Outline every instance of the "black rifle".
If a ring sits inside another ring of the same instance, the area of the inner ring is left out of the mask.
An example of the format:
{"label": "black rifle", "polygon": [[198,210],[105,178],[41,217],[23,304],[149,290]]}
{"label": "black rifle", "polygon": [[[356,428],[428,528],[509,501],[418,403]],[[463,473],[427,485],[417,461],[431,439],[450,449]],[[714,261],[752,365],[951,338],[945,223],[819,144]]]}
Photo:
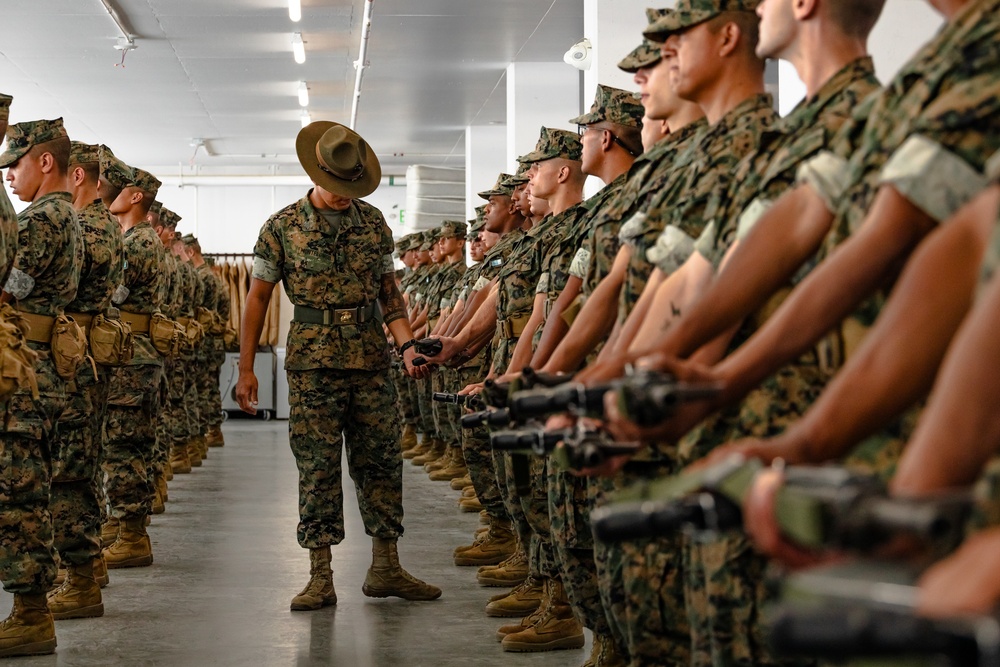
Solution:
{"label": "black rifle", "polygon": [[784,606],[775,614],[770,631],[770,643],[778,654],[816,657],[835,660],[855,658],[902,657],[924,659],[906,664],[945,667],[1000,667],[1000,622],[994,616],[933,620],[914,616],[910,611],[873,608],[861,604],[821,608]]}
{"label": "black rifle", "polygon": [[496,408],[504,408],[509,407],[509,398],[515,393],[540,387],[554,387],[564,384],[569,381],[571,376],[567,375],[554,375],[537,371],[527,366],[522,372],[521,376],[510,382],[499,383],[493,380],[485,380],[483,394],[486,405]]}
{"label": "black rifle", "polygon": [[489,409],[467,415],[465,415],[461,418],[461,425],[463,429],[472,429],[484,426],[496,428],[508,427],[511,423],[509,411],[505,409]]}
{"label": "black rifle", "polygon": [[565,469],[582,469],[596,467],[605,462],[609,457],[632,454],[638,449],[638,445],[629,443],[617,443],[611,440],[602,432],[586,429],[565,429],[549,432],[538,430],[510,431],[501,431],[491,435],[491,446],[496,450],[523,453],[529,453],[540,456],[552,456],[557,465]]}
{"label": "black rifle", "polygon": [[478,411],[483,409],[484,405],[481,399],[478,395],[466,395],[447,393],[434,392],[432,395],[432,400],[437,402],[462,406],[471,410]]}

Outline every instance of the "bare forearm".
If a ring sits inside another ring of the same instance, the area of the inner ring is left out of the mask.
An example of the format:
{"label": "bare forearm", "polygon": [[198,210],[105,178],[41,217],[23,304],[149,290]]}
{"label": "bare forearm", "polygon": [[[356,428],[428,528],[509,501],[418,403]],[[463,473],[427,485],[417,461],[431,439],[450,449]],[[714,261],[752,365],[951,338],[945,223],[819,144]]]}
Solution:
{"label": "bare forearm", "polygon": [[536,295],[531,315],[517,342],[508,367],[508,372],[519,372],[525,367],[530,365],[533,353],[532,344],[534,335],[544,318],[544,310],[546,298],[545,293]]}
{"label": "bare forearm", "polygon": [[268,308],[275,284],[253,278],[251,284],[244,307],[240,337],[240,354],[239,369],[241,373],[245,372],[253,373],[254,361]]}
{"label": "bare forearm", "polygon": [[649,313],[659,288],[667,278],[659,269],[654,269],[637,302],[620,328],[619,333],[612,350],[617,356],[626,354]]}
{"label": "bare forearm", "polygon": [[578,369],[587,357],[598,345],[601,341],[607,339],[615,324],[617,315],[619,293],[623,282],[623,274],[611,274],[601,281],[587,300],[569,331],[544,366],[543,370],[549,373],[572,372]]}
{"label": "bare forearm", "polygon": [[450,335],[455,335],[471,321],[484,305],[494,291],[495,280],[486,287],[478,291],[472,293],[462,316],[453,326]]}
{"label": "bare forearm", "polygon": [[531,366],[536,369],[542,368],[551,357],[553,352],[569,330],[569,326],[563,316],[567,309],[579,296],[582,286],[582,280],[572,275],[568,280],[566,285],[555,302],[544,324],[543,332],[538,345],[532,357]]}
{"label": "bare forearm", "polygon": [[491,292],[477,310],[471,321],[458,332],[455,337],[459,339],[465,344],[480,337],[496,330],[497,322],[496,304],[497,296],[495,292]]}

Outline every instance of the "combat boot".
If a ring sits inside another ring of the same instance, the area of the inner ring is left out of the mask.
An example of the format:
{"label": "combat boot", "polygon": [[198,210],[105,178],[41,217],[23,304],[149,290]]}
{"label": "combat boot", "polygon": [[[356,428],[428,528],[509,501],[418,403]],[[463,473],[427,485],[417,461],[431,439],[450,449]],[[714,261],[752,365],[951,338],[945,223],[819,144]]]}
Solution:
{"label": "combat boot", "polygon": [[593,639],[593,648],[590,661],[593,667],[628,667],[628,662],[619,650],[617,645],[612,636],[599,634],[595,633]]}
{"label": "combat boot", "polygon": [[173,471],[168,458],[168,462],[161,464],[161,473],[166,481],[169,482],[173,480]]}
{"label": "combat boot", "polygon": [[516,549],[512,555],[496,566],[485,566],[480,568],[477,574],[477,580],[480,585],[488,587],[513,587],[522,583],[528,577],[529,573],[526,555],[522,549]]}
{"label": "combat boot", "polygon": [[56,576],[53,582],[53,589],[59,587],[66,581],[67,571],[63,566],[59,565]]}
{"label": "combat boot", "polygon": [[449,446],[445,442],[445,448],[442,454],[435,460],[425,464],[424,467],[425,472],[430,473],[436,472],[451,465],[454,460],[454,454],[455,448]]}
{"label": "combat boot", "polygon": [[195,443],[198,448],[198,451],[203,461],[209,459],[208,452],[207,438],[204,433],[195,437],[194,440]]}
{"label": "combat boot", "polygon": [[410,462],[416,466],[423,466],[426,464],[437,460],[446,453],[446,447],[444,441],[436,437],[432,437],[430,449],[424,454],[414,457]]}
{"label": "combat boot", "polygon": [[0,622],[0,657],[50,654],[55,651],[56,641],[53,617],[47,607],[45,594],[15,594],[11,613],[4,621]]}
{"label": "combat boot", "polygon": [[516,634],[529,628],[540,620],[550,604],[549,590],[546,584],[547,580],[539,578],[539,584],[542,588],[538,607],[528,615],[522,618],[519,622],[502,626],[497,629],[495,637],[498,642],[502,642],[505,637],[512,634]]}
{"label": "combat boot", "polygon": [[492,617],[510,618],[530,615],[540,607],[544,592],[544,580],[529,575],[525,581],[508,593],[491,597],[489,602],[486,606],[486,615]]}
{"label": "combat boot", "polygon": [[429,475],[429,479],[433,481],[450,481],[461,478],[467,475],[468,471],[460,448],[453,447],[451,451],[455,452],[449,465],[434,472]]}
{"label": "combat boot", "polygon": [[478,497],[473,496],[469,498],[462,498],[459,502],[460,511],[469,513],[476,512],[480,512],[484,510],[484,508]]}
{"label": "combat boot", "polygon": [[111,516],[109,516],[106,522],[101,526],[101,547],[108,547],[116,541],[119,533],[120,525],[119,519]]}
{"label": "combat boot", "polygon": [[581,649],[585,643],[583,628],[575,617],[560,580],[549,578],[546,582],[548,603],[541,615],[530,627],[508,635],[502,639],[502,650],[509,652],[535,652],[565,649]]}
{"label": "combat boot", "polygon": [[181,445],[175,444],[171,446],[169,464],[170,467],[175,474],[188,474],[192,472],[192,465],[186,445]]}
{"label": "combat boot", "polygon": [[302,591],[292,599],[290,607],[291,611],[307,611],[316,610],[326,606],[336,605],[337,597],[334,587],[331,565],[331,548],[328,546],[310,549],[310,578],[308,583]]}
{"label": "combat boot", "polygon": [[401,450],[404,452],[411,450],[417,447],[418,443],[415,426],[412,424],[405,424],[402,431],[401,438]]}
{"label": "combat boot", "polygon": [[221,426],[215,425],[210,428],[206,437],[206,443],[208,447],[223,447],[225,443],[224,436],[221,429]]}
{"label": "combat boot", "polygon": [[441,589],[417,579],[404,570],[399,563],[396,538],[386,539],[374,537],[373,542],[373,559],[362,588],[363,594],[369,597],[383,598],[393,596],[413,601],[425,601],[437,599],[441,596]]}
{"label": "combat boot", "polygon": [[93,559],[93,571],[97,582],[102,589],[108,585],[110,581],[105,561],[102,554]]}
{"label": "combat boot", "polygon": [[169,498],[167,482],[168,481],[165,475],[162,474],[155,477],[155,482],[160,493],[162,499],[164,503],[169,502]]}
{"label": "combat boot", "polygon": [[202,461],[201,450],[196,438],[191,438],[186,445],[187,456],[192,467],[202,467]]}
{"label": "combat boot", "polygon": [[150,540],[145,527],[145,516],[122,520],[117,540],[110,546],[104,549],[103,554],[108,569],[112,569],[150,566],[153,562]]}
{"label": "combat boot", "polygon": [[48,606],[53,618],[57,620],[100,617],[104,615],[104,607],[100,587],[94,575],[93,562],[82,565],[69,565],[66,581],[58,588],[48,594]]}
{"label": "combat boot", "polygon": [[161,514],[165,512],[165,505],[162,494],[160,484],[162,477],[156,476],[153,481],[154,491],[151,507],[151,514]]}
{"label": "combat boot", "polygon": [[455,566],[471,566],[498,565],[514,553],[517,548],[517,542],[510,525],[503,525],[498,522],[493,522],[485,534],[485,538],[477,541],[469,548],[456,552],[454,556]]}
{"label": "combat boot", "polygon": [[411,459],[425,454],[431,450],[432,440],[427,434],[422,434],[419,442],[417,446],[413,448],[404,451],[402,455],[404,459]]}
{"label": "combat boot", "polygon": [[450,482],[450,487],[454,490],[459,491],[463,491],[467,488],[473,488],[471,479],[468,472],[462,477],[454,479]]}

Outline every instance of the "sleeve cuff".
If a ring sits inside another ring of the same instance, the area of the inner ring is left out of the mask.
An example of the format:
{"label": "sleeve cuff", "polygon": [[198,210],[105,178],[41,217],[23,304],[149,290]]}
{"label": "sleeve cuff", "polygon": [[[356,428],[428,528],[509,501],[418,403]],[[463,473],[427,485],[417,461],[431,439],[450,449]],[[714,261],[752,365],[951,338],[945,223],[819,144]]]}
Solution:
{"label": "sleeve cuff", "polygon": [[569,270],[569,274],[582,280],[585,280],[588,273],[591,259],[591,253],[589,249],[585,248],[580,248],[574,257]]}
{"label": "sleeve cuff", "polygon": [[716,223],[713,219],[705,228],[694,244],[694,251],[710,262],[717,251],[718,233],[718,228]]}
{"label": "sleeve cuff", "polygon": [[17,268],[13,268],[4,289],[8,293],[18,300],[24,299],[30,295],[35,285],[35,279],[23,271]]}
{"label": "sleeve cuff", "polygon": [[488,285],[490,281],[485,277],[481,276],[477,281],[473,287],[473,291],[480,291]]}
{"label": "sleeve cuff", "polygon": [[739,217],[736,240],[740,241],[744,240],[756,224],[767,212],[773,205],[774,201],[764,198],[756,198]]}
{"label": "sleeve cuff", "polygon": [[913,135],[892,156],[882,170],[880,184],[890,184],[909,201],[940,223],[948,219],[961,207],[987,186],[988,180],[973,167],[940,144],[922,135]]}
{"label": "sleeve cuff", "polygon": [[276,264],[261,257],[255,255],[253,266],[252,277],[269,283],[277,283],[281,281],[282,275],[280,268]]}
{"label": "sleeve cuff", "polygon": [[549,290],[550,276],[548,272],[543,272],[540,277],[536,287],[535,294],[547,294]]}
{"label": "sleeve cuff", "polygon": [[667,226],[658,238],[655,245],[647,251],[647,260],[663,272],[669,274],[681,266],[695,251],[695,240],[675,226]]}
{"label": "sleeve cuff", "polygon": [[634,247],[636,239],[642,235],[648,217],[645,213],[639,212],[634,215],[621,226],[619,233],[619,239],[622,245],[626,244]]}
{"label": "sleeve cuff", "polygon": [[385,254],[382,259],[382,274],[395,273],[395,262],[391,254]]}
{"label": "sleeve cuff", "polygon": [[837,203],[848,187],[848,179],[849,165],[847,159],[828,151],[824,151],[799,167],[797,175],[797,183],[811,185],[824,202],[828,210],[832,212],[837,209]]}
{"label": "sleeve cuff", "polygon": [[1000,182],[1000,152],[998,152],[992,156],[988,161],[986,167],[986,175],[991,183],[995,183]]}

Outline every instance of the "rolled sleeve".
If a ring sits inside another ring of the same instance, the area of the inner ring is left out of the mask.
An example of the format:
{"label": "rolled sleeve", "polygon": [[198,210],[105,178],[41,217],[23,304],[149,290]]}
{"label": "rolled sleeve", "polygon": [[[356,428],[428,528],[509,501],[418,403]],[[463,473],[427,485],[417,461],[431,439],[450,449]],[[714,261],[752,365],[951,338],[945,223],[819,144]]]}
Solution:
{"label": "rolled sleeve", "polygon": [[634,248],[638,239],[642,236],[648,217],[645,213],[639,212],[622,224],[619,233],[619,240],[622,245],[628,245]]}
{"label": "rolled sleeve", "polygon": [[578,250],[571,263],[569,271],[569,275],[582,280],[586,279],[588,273],[592,255],[588,248],[582,248]]}
{"label": "rolled sleeve", "polygon": [[809,184],[820,197],[829,211],[834,212],[837,208],[837,204],[849,185],[849,164],[847,159],[829,151],[824,151],[800,166],[797,173],[797,184]]}
{"label": "rolled sleeve", "polygon": [[395,262],[393,258],[392,254],[383,255],[382,262],[382,271],[383,275],[389,273],[395,273]]}
{"label": "rolled sleeve", "polygon": [[254,259],[251,277],[270,283],[276,283],[281,281],[283,277],[283,264],[284,252],[283,245],[279,236],[278,223],[275,218],[271,218],[265,223],[260,232],[254,250]]}
{"label": "rolled sleeve", "polygon": [[684,263],[695,251],[695,240],[676,226],[667,226],[657,239],[656,244],[647,251],[647,260],[652,264],[665,273],[671,273]]}
{"label": "rolled sleeve", "polygon": [[17,268],[12,268],[6,284],[3,289],[15,298],[19,300],[27,298],[33,290],[35,285],[35,280],[25,272]]}
{"label": "rolled sleeve", "polygon": [[550,281],[550,274],[547,272],[543,272],[540,277],[537,284],[535,292],[537,294],[547,294],[549,289]]}
{"label": "rolled sleeve", "polygon": [[986,170],[986,175],[991,183],[995,183],[1000,182],[1000,151],[987,161]]}
{"label": "rolled sleeve", "polygon": [[255,257],[253,264],[252,277],[259,280],[270,283],[276,283],[281,281],[282,277],[282,272],[276,263],[261,257]]}
{"label": "rolled sleeve", "polygon": [[891,157],[881,172],[880,183],[891,185],[909,201],[940,223],[948,219],[961,207],[987,186],[988,179],[956,154],[926,136],[914,134]]}
{"label": "rolled sleeve", "polygon": [[739,217],[736,240],[741,241],[747,237],[752,229],[774,204],[772,200],[764,198],[756,198]]}
{"label": "rolled sleeve", "polygon": [[718,229],[716,222],[713,219],[705,228],[694,244],[694,251],[712,263],[712,257],[716,254]]}

